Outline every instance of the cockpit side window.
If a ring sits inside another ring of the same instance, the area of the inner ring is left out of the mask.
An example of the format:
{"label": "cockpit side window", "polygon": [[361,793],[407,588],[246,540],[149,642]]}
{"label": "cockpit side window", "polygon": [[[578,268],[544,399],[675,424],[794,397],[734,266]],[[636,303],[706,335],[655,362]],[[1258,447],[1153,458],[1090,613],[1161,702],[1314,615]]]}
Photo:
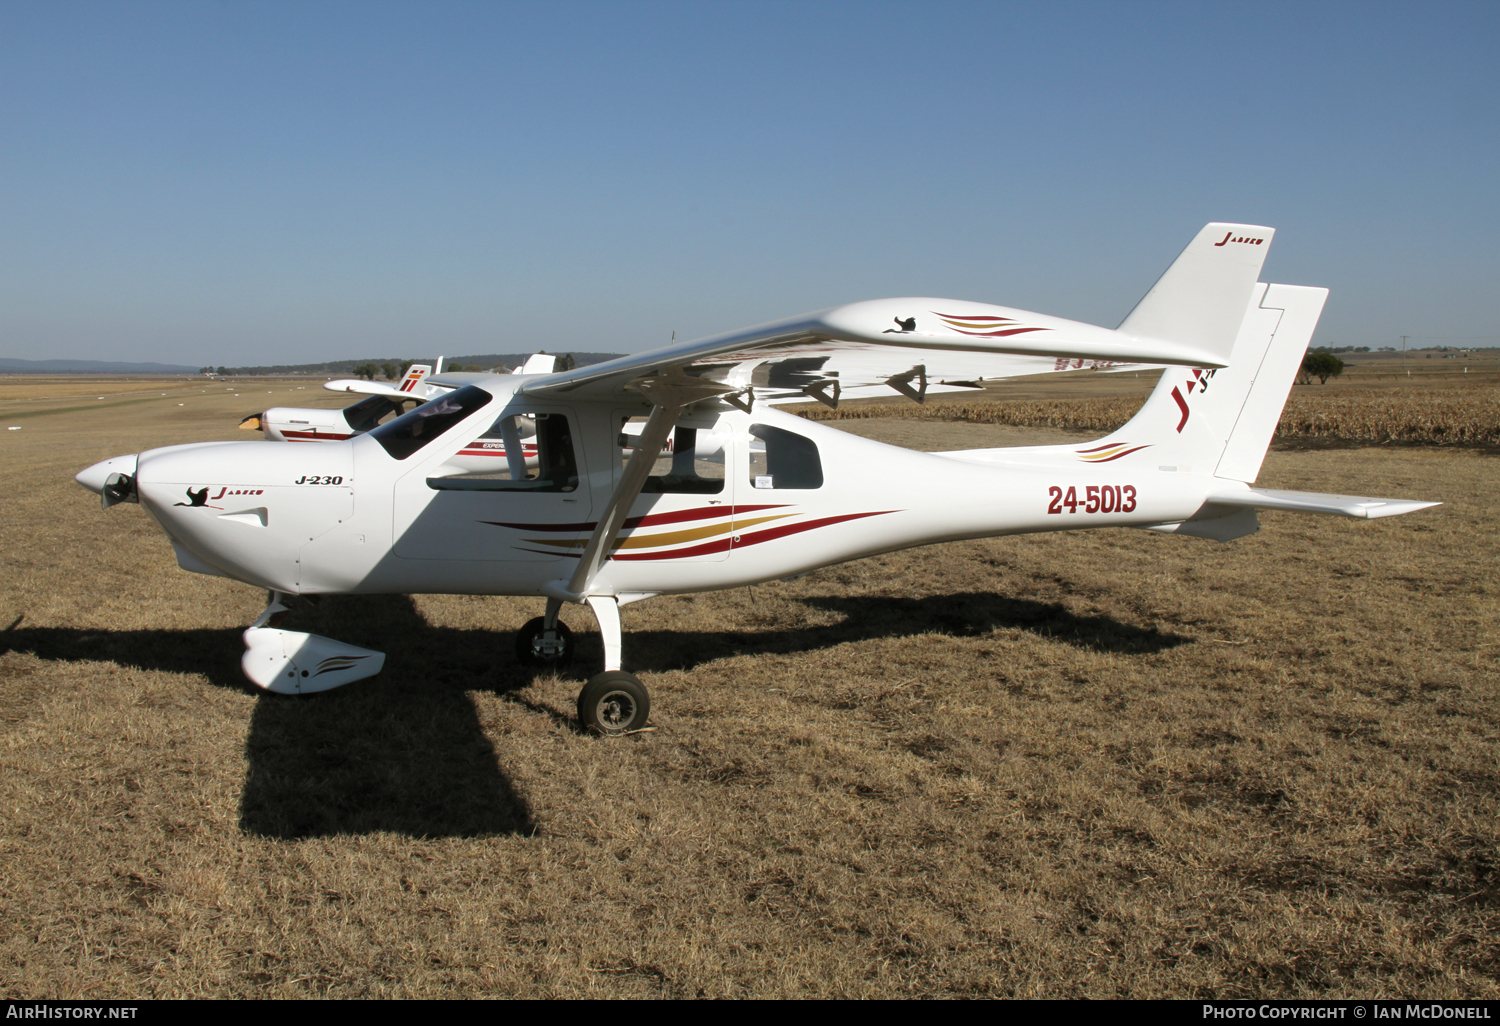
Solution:
{"label": "cockpit side window", "polygon": [[436,490],[556,492],[576,491],[579,478],[576,452],[568,419],[563,413],[539,413],[525,415],[509,414],[501,416],[490,429],[460,450],[443,466],[444,475],[427,478],[427,485]]}
{"label": "cockpit side window", "polygon": [[750,482],[756,489],[815,489],[821,487],[824,480],[821,462],[816,443],[806,437],[784,429],[762,424],[751,424],[750,434],[763,444],[764,452],[757,451],[760,447],[752,444],[750,455]]}
{"label": "cockpit side window", "polygon": [[369,436],[377,439],[388,454],[397,460],[405,460],[472,413],[488,404],[494,396],[472,384],[434,399],[389,422],[378,426],[369,432]]}
{"label": "cockpit side window", "polygon": [[[658,458],[642,489],[642,494],[720,494],[724,489],[725,457],[722,434],[678,425]],[[645,417],[635,417],[624,420],[618,440],[622,465],[629,460],[645,423]]]}

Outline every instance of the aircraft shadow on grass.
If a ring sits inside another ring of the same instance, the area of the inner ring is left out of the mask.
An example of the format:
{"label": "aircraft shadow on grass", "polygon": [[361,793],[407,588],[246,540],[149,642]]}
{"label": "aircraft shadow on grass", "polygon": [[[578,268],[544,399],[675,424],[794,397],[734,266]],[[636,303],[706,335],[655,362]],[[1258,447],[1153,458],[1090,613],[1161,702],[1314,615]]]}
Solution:
{"label": "aircraft shadow on grass", "polygon": [[[666,631],[631,631],[626,622],[626,664],[643,671],[686,669],[727,656],[799,652],[870,640],[936,634],[957,637],[978,637],[996,630],[1018,629],[1078,648],[1118,654],[1150,654],[1188,643],[1192,638],[1126,624],[1107,616],[1078,616],[1060,605],[1006,597],[991,593],[958,593],[921,598],[820,596],[799,599],[804,606],[843,615],[842,622],[797,628],[693,633]],[[587,660],[586,638],[579,648],[579,660]]]}
{"label": "aircraft shadow on grass", "polygon": [[[510,781],[466,691],[487,689],[576,728],[569,714],[514,694],[535,680],[535,672],[514,662],[511,631],[432,627],[407,596],[345,596],[295,606],[282,626],[324,635],[388,653],[380,675],[339,690],[305,697],[262,694],[244,680],[238,665],[243,648],[239,629],[114,631],[16,627],[0,633],[0,652],[24,651],[50,661],[106,661],[143,669],[206,676],[212,684],[258,695],[245,747],[248,767],[241,805],[241,827],[251,834],[287,839],[387,831],[415,837],[472,836],[531,833],[535,828],[529,806]],[[1080,617],[1057,605],[976,593],[919,598],[811,597],[800,600],[810,608],[843,614],[843,621],[829,625],[737,631],[630,631],[627,619],[626,663],[640,672],[686,669],[727,656],[806,651],[866,640],[929,634],[979,636],[997,629],[1022,629],[1073,646],[1109,652],[1149,654],[1185,643],[1192,639],[1131,626],[1108,617]],[[586,677],[603,659],[597,631],[579,632],[575,674]],[[570,619],[592,628],[586,614],[571,613]]]}
{"label": "aircraft shadow on grass", "polygon": [[103,661],[150,670],[206,676],[213,685],[257,695],[245,744],[247,767],[240,808],[240,827],[249,834],[285,839],[382,832],[429,838],[530,834],[535,829],[530,808],[509,778],[466,690],[487,679],[507,636],[498,632],[433,630],[419,617],[409,597],[379,596],[297,607],[284,626],[294,630],[314,630],[389,652],[384,671],[377,677],[337,691],[307,696],[265,695],[246,682],[238,666],[243,647],[239,629],[111,631],[24,627],[0,633],[0,651],[28,652],[48,661]]}

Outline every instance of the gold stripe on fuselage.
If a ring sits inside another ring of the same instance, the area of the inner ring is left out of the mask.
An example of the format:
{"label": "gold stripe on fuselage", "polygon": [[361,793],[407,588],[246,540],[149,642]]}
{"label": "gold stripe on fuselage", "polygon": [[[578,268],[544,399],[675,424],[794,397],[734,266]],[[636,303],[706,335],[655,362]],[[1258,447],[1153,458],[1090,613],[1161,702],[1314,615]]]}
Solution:
{"label": "gold stripe on fuselage", "polygon": [[[646,535],[629,535],[617,540],[612,549],[654,548],[699,540],[727,533],[732,530],[741,530],[763,523],[786,518],[795,514],[776,515],[736,520],[683,530]],[[581,548],[587,545],[587,539],[560,540],[550,539],[525,539],[528,543],[545,545],[558,548]]]}

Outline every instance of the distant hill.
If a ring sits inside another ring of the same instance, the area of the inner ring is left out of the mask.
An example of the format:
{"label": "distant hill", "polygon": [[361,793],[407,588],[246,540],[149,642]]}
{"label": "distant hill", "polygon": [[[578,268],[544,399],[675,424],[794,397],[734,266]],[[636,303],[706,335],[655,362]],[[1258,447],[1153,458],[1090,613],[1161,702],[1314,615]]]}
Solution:
{"label": "distant hill", "polygon": [[[411,363],[432,364],[437,360],[435,356],[421,357],[383,357],[342,360],[300,365],[277,365],[212,368],[219,373],[232,375],[354,375],[356,367],[367,364],[393,364],[403,368]],[[532,353],[525,353],[448,356],[444,358],[444,369],[454,370],[460,367],[476,366],[485,372],[496,366],[514,367],[523,363]],[[624,354],[574,352],[570,354],[578,366],[604,362]]]}
{"label": "distant hill", "polygon": [[[401,358],[382,357],[342,360],[296,365],[277,365],[209,368],[150,362],[139,363],[91,360],[29,360],[0,358],[0,373],[49,373],[173,375],[197,374],[207,369],[230,375],[274,375],[349,376],[355,374],[355,368],[365,364],[394,364],[403,369],[410,363],[434,364],[436,357]],[[514,367],[523,363],[532,353],[488,354],[445,357],[444,368],[477,367],[485,371],[497,366]],[[570,354],[578,366],[594,364],[617,358],[623,354],[576,352]]]}
{"label": "distant hill", "polygon": [[198,373],[197,367],[149,362],[138,363],[90,360],[28,360],[0,358],[0,373],[52,373],[138,374],[173,375]]}

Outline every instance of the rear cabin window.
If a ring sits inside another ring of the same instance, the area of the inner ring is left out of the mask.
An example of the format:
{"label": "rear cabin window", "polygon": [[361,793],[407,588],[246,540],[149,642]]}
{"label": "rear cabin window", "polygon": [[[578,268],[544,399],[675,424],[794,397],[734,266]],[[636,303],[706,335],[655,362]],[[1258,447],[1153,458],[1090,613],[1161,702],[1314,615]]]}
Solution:
{"label": "rear cabin window", "polygon": [[398,460],[405,460],[472,413],[488,404],[493,398],[491,394],[475,386],[467,386],[423,404],[409,412],[371,430],[368,435],[377,439],[389,455]]}
{"label": "rear cabin window", "polygon": [[751,424],[750,433],[761,445],[752,444],[749,456],[749,477],[751,485],[758,489],[815,489],[822,486],[824,478],[817,446],[811,439],[787,430],[763,424]]}
{"label": "rear cabin window", "polygon": [[456,475],[428,478],[428,486],[437,490],[492,491],[571,492],[578,487],[578,465],[568,417],[559,413],[538,413],[531,415],[503,415],[489,429],[461,450],[445,465],[449,469],[459,469]]}
{"label": "rear cabin window", "polygon": [[[677,426],[668,443],[656,460],[650,475],[642,488],[642,494],[718,494],[723,491],[725,474],[725,454],[722,443],[723,436],[710,431]],[[634,445],[644,427],[646,418],[635,417],[624,420],[618,441],[622,468],[634,451]]]}

